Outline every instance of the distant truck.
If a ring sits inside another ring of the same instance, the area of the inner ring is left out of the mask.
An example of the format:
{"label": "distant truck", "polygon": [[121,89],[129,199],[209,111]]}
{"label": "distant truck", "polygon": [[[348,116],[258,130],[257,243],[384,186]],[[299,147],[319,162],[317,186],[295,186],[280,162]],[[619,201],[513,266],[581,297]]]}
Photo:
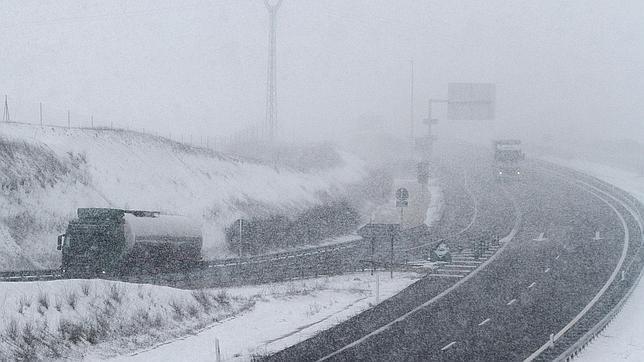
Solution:
{"label": "distant truck", "polygon": [[494,150],[494,157],[495,173],[498,179],[513,178],[518,178],[521,174],[521,167],[522,161],[526,158],[521,148],[521,141],[516,139],[495,140],[493,144]]}
{"label": "distant truck", "polygon": [[62,251],[62,273],[68,277],[91,277],[103,275],[115,275],[193,268],[201,262],[202,237],[200,224],[186,217],[173,215],[166,215],[153,211],[128,210],[105,208],[79,208],[77,212],[78,218],[70,221],[65,234],[58,236],[57,249]]}

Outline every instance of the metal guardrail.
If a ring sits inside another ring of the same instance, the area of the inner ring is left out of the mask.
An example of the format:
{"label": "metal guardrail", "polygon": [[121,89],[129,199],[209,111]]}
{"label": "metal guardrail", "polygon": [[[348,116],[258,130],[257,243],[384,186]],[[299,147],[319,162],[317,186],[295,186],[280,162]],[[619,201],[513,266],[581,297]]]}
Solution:
{"label": "metal guardrail", "polygon": [[62,279],[62,273],[60,269],[50,269],[48,270],[28,270],[16,271],[0,272],[0,281],[32,281],[47,280]]}

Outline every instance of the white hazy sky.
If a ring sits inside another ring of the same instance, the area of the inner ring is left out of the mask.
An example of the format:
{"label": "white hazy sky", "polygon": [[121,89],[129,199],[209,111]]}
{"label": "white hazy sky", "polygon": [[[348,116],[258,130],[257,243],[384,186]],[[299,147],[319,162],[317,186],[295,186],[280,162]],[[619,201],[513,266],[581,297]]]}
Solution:
{"label": "white hazy sky", "polygon": [[[504,0],[468,1],[284,0],[278,19],[278,103],[281,133],[286,139],[296,135],[332,137],[353,128],[357,119],[380,119],[389,127],[409,131],[409,61],[414,58],[417,129],[426,111],[427,97],[445,97],[448,82],[493,82],[497,84],[497,118],[493,128],[496,136],[539,137],[626,137],[644,140],[644,1],[568,1],[550,0],[528,1]],[[44,102],[46,122],[65,124],[65,109],[72,109],[72,123],[87,122],[92,113],[97,124],[115,124],[155,130],[162,133],[205,135],[227,134],[264,120],[267,46],[267,14],[262,0],[110,0],[5,0],[0,5],[0,92],[9,95],[14,120],[38,122],[38,102]],[[484,126],[492,129],[489,123],[443,122],[440,129],[454,128],[464,132]],[[446,111],[437,106],[436,115],[442,117]]]}

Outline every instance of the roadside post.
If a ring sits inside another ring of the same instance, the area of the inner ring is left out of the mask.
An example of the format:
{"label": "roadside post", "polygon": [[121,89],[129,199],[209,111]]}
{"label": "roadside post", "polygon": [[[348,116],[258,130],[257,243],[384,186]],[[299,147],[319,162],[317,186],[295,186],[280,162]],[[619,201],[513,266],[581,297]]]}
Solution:
{"label": "roadside post", "polygon": [[243,220],[241,219],[239,219],[239,243],[238,247],[239,251],[239,255],[240,263],[242,258],[243,252]]}
{"label": "roadside post", "polygon": [[[400,208],[400,215],[399,230],[398,234],[402,234],[404,213],[404,208],[408,206],[409,193],[406,188],[399,188],[396,192],[396,207]],[[393,280],[394,256],[394,242],[395,234],[392,229],[391,238],[390,261],[390,276]]]}
{"label": "roadside post", "polygon": [[240,217],[239,222],[239,227],[238,232],[239,230],[238,249],[238,268],[240,281],[241,283],[242,277],[242,261],[243,249],[242,245],[243,235],[243,221]]}
{"label": "roadside post", "polygon": [[215,360],[216,362],[220,362],[221,360],[221,355],[219,339],[217,338],[215,338]]}
{"label": "roadside post", "polygon": [[375,256],[376,242],[379,240],[385,240],[389,237],[391,246],[390,253],[391,272],[393,276],[393,248],[395,236],[399,233],[400,228],[400,224],[374,223],[369,223],[358,229],[358,234],[362,237],[371,241],[371,257],[367,260],[362,260],[371,263],[372,275],[376,272],[376,264],[382,264],[387,265],[381,260],[379,261],[375,260]]}

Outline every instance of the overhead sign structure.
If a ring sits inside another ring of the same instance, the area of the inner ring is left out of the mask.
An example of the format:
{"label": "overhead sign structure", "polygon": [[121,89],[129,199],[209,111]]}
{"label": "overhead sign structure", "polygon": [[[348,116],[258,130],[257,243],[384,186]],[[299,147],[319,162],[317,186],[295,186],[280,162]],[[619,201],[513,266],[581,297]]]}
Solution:
{"label": "overhead sign structure", "polygon": [[449,83],[448,88],[448,119],[453,120],[490,120],[494,119],[495,111],[495,84],[491,83]]}
{"label": "overhead sign structure", "polygon": [[396,207],[407,207],[408,205],[409,193],[407,189],[405,188],[399,188],[396,192]]}
{"label": "overhead sign structure", "polygon": [[358,230],[358,234],[364,238],[379,237],[386,237],[397,234],[400,230],[400,224],[380,224],[370,223],[365,225]]}

